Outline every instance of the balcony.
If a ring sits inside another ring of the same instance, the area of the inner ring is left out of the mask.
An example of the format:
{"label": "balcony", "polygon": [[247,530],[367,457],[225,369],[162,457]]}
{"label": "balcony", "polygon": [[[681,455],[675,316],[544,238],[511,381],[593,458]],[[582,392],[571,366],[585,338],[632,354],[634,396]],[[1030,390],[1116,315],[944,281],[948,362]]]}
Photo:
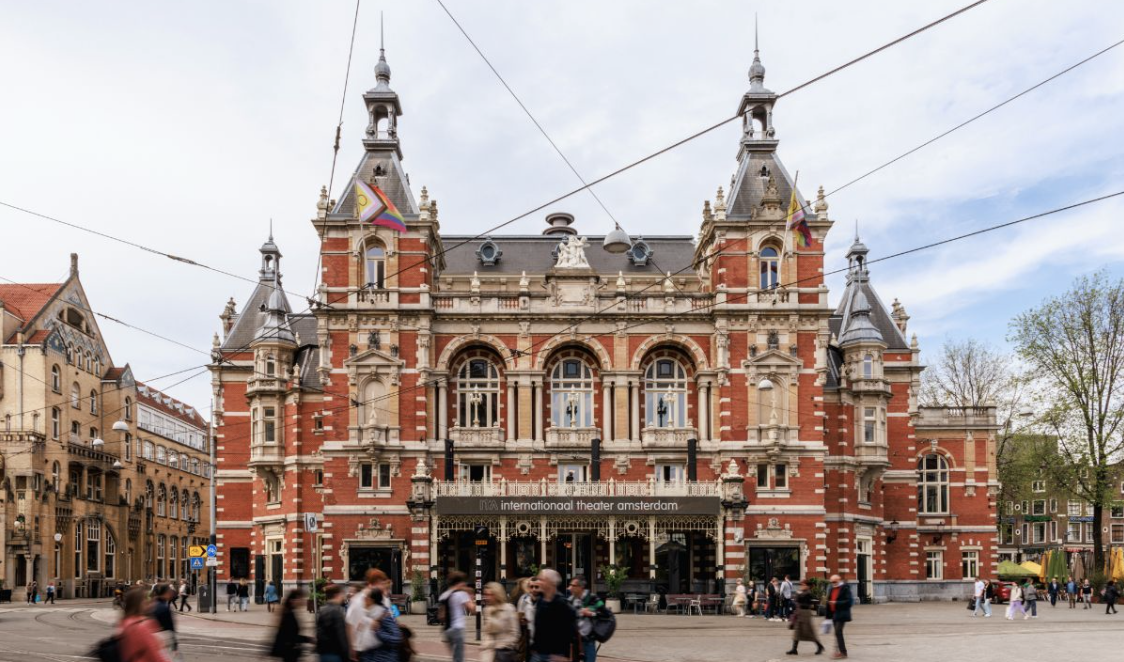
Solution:
{"label": "balcony", "polygon": [[575,482],[561,483],[544,479],[539,481],[508,481],[502,479],[490,482],[440,481],[434,484],[436,497],[677,497],[721,497],[721,481],[701,482],[678,481],[674,482],[665,482],[652,479],[647,481],[627,481]]}
{"label": "balcony", "polygon": [[276,377],[270,377],[256,376],[248,380],[246,388],[246,395],[249,396],[259,393],[266,392],[284,392],[287,388],[287,380]]}
{"label": "balcony", "polygon": [[497,426],[489,427],[458,427],[450,428],[450,438],[461,448],[482,448],[503,447],[505,440],[505,435],[503,429]]}
{"label": "balcony", "polygon": [[254,467],[254,466],[277,465],[283,464],[285,456],[283,447],[277,444],[253,444],[250,449],[251,453],[250,457],[249,466]]}
{"label": "balcony", "polygon": [[992,405],[962,407],[958,406],[922,406],[918,408],[918,417],[915,427],[924,428],[983,428],[998,429],[996,418],[996,407]]}
{"label": "balcony", "polygon": [[545,432],[545,449],[576,448],[587,450],[591,447],[593,439],[600,436],[600,429],[593,427],[550,427]]}
{"label": "balcony", "polygon": [[111,465],[120,459],[118,455],[99,450],[87,443],[71,441],[67,443],[67,451],[69,455],[89,460],[104,462]]}
{"label": "balcony", "polygon": [[687,446],[687,440],[693,438],[697,439],[697,430],[692,427],[660,427],[651,426],[641,429],[642,449],[668,449],[685,450]]}

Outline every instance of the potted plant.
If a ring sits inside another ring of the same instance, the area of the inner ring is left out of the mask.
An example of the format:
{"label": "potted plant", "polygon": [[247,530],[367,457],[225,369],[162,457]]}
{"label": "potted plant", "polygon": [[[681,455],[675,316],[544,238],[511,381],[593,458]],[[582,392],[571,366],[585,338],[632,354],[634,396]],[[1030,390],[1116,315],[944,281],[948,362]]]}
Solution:
{"label": "potted plant", "polygon": [[411,600],[409,610],[409,614],[426,614],[428,604],[426,599],[425,582],[424,574],[419,570],[415,569],[411,576]]}
{"label": "potted plant", "polygon": [[628,575],[627,569],[619,567],[615,565],[605,565],[600,568],[600,572],[607,588],[607,594],[606,607],[614,613],[620,613],[621,609],[620,591],[622,586]]}

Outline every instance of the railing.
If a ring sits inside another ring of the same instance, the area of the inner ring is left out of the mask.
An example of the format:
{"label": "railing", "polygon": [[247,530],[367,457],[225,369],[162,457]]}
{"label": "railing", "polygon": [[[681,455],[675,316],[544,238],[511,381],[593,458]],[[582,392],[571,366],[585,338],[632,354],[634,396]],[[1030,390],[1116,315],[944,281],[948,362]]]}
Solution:
{"label": "railing", "polygon": [[284,458],[284,449],[279,445],[274,444],[270,445],[260,444],[251,445],[251,462],[281,462]]}
{"label": "railing", "polygon": [[69,442],[67,445],[68,454],[111,464],[119,459],[118,455],[98,450],[89,445],[81,443]]}
{"label": "railing", "polygon": [[644,446],[677,447],[686,448],[687,440],[693,438],[697,438],[697,430],[692,427],[657,427],[651,426],[641,429],[641,441]]}
{"label": "railing", "polygon": [[919,409],[919,418],[918,425],[941,426],[996,426],[996,408],[991,406],[922,406]]}
{"label": "railing", "polygon": [[436,497],[687,497],[721,497],[721,481],[684,481],[666,482],[653,479],[646,481],[616,481],[612,479],[601,482],[559,482],[543,479],[539,481],[508,481],[501,479],[497,481],[484,482],[454,481],[450,482],[440,481],[434,484]]}
{"label": "railing", "polygon": [[548,448],[552,446],[578,446],[587,447],[591,444],[593,439],[599,435],[599,429],[594,427],[576,427],[572,428],[564,427],[550,427],[545,432],[545,440]]}
{"label": "railing", "polygon": [[468,446],[479,445],[490,445],[503,444],[505,437],[503,429],[499,427],[455,427],[450,430],[450,437],[453,441],[464,444]]}

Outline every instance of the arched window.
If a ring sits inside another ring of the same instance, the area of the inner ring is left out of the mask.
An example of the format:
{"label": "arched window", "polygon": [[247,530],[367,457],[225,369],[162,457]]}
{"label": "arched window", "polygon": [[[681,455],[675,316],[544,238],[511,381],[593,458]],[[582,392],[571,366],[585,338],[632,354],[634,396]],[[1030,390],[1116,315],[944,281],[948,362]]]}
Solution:
{"label": "arched window", "polygon": [[56,364],[51,367],[51,388],[56,393],[61,393],[61,368]]}
{"label": "arched window", "polygon": [[78,421],[72,421],[71,430],[71,437],[70,442],[77,443],[80,439],[80,425]]}
{"label": "arched window", "polygon": [[651,362],[645,372],[645,402],[647,426],[664,428],[677,427],[685,427],[687,423],[687,397],[688,383],[686,371],[680,362],[671,358],[661,358]]}
{"label": "arched window", "polygon": [[201,521],[200,520],[201,500],[198,492],[193,494],[192,505],[192,516],[195,522]]}
{"label": "arched window", "polygon": [[103,568],[103,575],[108,578],[114,577],[115,569],[116,541],[107,525],[105,529],[105,560]]}
{"label": "arched window", "polygon": [[185,488],[182,492],[180,501],[181,503],[181,519],[186,521],[190,519],[189,500],[189,493]]}
{"label": "arched window", "polygon": [[918,483],[918,509],[920,513],[929,514],[944,514],[948,512],[949,506],[949,471],[948,464],[945,458],[938,454],[928,454],[921,458],[918,463],[919,478]]}
{"label": "arched window", "polygon": [[52,439],[57,440],[59,439],[61,431],[61,413],[60,409],[56,407],[52,407],[51,412],[51,429]]}
{"label": "arched window", "polygon": [[873,378],[873,354],[868,353],[863,356],[863,362],[862,373],[864,378]]}
{"label": "arched window", "polygon": [[132,445],[133,443],[132,437],[130,433],[125,433],[124,442],[125,460],[128,461],[132,459],[133,449]]}
{"label": "arched window", "polygon": [[128,421],[132,421],[132,401],[130,397],[125,397],[124,416],[124,420]]}
{"label": "arched window", "polygon": [[759,257],[760,271],[760,289],[771,289],[777,287],[779,278],[779,253],[777,249],[771,246],[767,246],[761,249]]}
{"label": "arched window", "polygon": [[74,364],[74,352],[73,345],[68,345],[65,352],[66,360],[67,364]]}
{"label": "arched window", "polygon": [[164,484],[160,484],[157,489],[156,506],[157,515],[165,518],[167,510],[167,490]]}
{"label": "arched window", "polygon": [[491,427],[499,424],[498,408],[499,404],[500,384],[498,372],[493,363],[486,359],[477,358],[465,362],[458,372],[456,383],[458,419],[459,427]]}
{"label": "arched window", "polygon": [[178,491],[173,487],[170,492],[169,509],[169,517],[173,519],[179,519],[179,502]]}
{"label": "arched window", "polygon": [[59,493],[60,477],[61,467],[59,462],[55,461],[52,465],[52,485],[55,492]]}
{"label": "arched window", "polygon": [[93,362],[93,370],[94,374],[99,376],[101,375],[100,366],[100,358],[95,356]]}
{"label": "arched window", "polygon": [[200,475],[200,462],[197,458],[193,458],[191,464],[191,473],[196,475]]}
{"label": "arched window", "polygon": [[127,478],[125,484],[125,499],[128,506],[132,508],[132,483],[131,478]]}
{"label": "arched window", "polygon": [[97,394],[95,390],[91,390],[89,397],[89,408],[91,414],[97,414]]}
{"label": "arched window", "polygon": [[385,274],[386,254],[384,249],[379,246],[370,246],[366,249],[365,256],[365,263],[366,283],[369,288],[382,289],[385,284]]}
{"label": "arched window", "polygon": [[150,510],[153,506],[154,496],[154,488],[153,484],[151,480],[146,481],[145,492],[145,507]]}
{"label": "arched window", "polygon": [[568,358],[557,362],[551,373],[551,424],[556,427],[593,427],[594,382],[592,369],[582,360],[577,358]]}
{"label": "arched window", "polygon": [[179,469],[179,457],[177,453],[173,450],[174,451],[168,451],[167,460],[168,458],[168,465],[170,468]]}
{"label": "arched window", "polygon": [[164,446],[161,445],[156,447],[156,462],[163,465],[167,465],[167,452]]}
{"label": "arched window", "polygon": [[157,548],[156,571],[156,579],[161,579],[165,577],[165,552],[167,539],[164,533],[157,536]]}
{"label": "arched window", "polygon": [[100,552],[101,523],[99,519],[91,518],[86,521],[87,551],[87,566],[86,568],[88,572],[98,572],[101,559]]}
{"label": "arched window", "polygon": [[78,382],[73,382],[71,389],[71,402],[72,408],[77,409],[81,409],[81,403],[80,388]]}
{"label": "arched window", "polygon": [[155,456],[155,448],[154,444],[150,441],[143,441],[143,458],[146,460],[153,461]]}

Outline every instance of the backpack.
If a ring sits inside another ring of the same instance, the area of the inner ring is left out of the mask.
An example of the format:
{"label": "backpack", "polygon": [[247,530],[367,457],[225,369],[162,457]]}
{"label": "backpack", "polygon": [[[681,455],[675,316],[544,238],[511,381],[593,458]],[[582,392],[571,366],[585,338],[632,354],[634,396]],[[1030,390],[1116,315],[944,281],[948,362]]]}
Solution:
{"label": "backpack", "polygon": [[591,640],[600,643],[608,642],[614,634],[617,625],[615,615],[608,609],[603,607],[597,610],[596,614],[592,619],[592,630],[589,636]]}
{"label": "backpack", "polygon": [[120,639],[118,635],[115,635],[105,638],[96,643],[94,647],[88,654],[92,658],[101,662],[123,662],[120,650]]}
{"label": "backpack", "polygon": [[443,632],[451,628],[451,616],[449,608],[449,601],[458,590],[452,590],[440,598],[438,602],[438,611],[437,618],[441,625]]}

